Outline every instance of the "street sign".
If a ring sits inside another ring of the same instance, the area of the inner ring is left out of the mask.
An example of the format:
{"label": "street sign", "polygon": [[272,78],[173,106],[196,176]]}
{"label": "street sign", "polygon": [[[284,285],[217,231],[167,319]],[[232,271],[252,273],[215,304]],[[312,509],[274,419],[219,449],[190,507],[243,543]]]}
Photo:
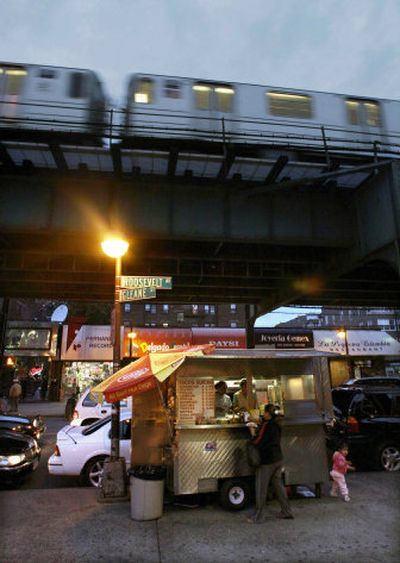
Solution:
{"label": "street sign", "polygon": [[172,277],[162,277],[132,276],[121,276],[121,280],[120,285],[121,288],[144,288],[165,289],[167,290],[172,289]]}
{"label": "street sign", "polygon": [[120,289],[120,297],[119,301],[122,302],[133,301],[145,299],[156,298],[156,289],[152,287],[136,287],[138,288],[126,289]]}

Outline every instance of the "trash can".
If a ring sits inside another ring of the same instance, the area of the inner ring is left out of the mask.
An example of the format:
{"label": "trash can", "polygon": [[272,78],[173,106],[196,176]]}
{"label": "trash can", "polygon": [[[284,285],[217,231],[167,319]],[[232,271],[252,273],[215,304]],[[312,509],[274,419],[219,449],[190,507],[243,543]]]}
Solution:
{"label": "trash can", "polygon": [[141,521],[157,519],[162,516],[163,510],[164,482],[166,471],[163,466],[147,465],[139,465],[131,468],[129,472],[130,478],[131,518],[134,520]]}

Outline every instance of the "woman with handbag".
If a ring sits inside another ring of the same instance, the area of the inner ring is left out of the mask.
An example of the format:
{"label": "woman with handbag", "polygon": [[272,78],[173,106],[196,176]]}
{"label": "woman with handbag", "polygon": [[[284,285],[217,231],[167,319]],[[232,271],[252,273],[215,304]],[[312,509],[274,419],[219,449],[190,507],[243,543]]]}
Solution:
{"label": "woman with handbag", "polygon": [[260,465],[256,467],[256,509],[254,515],[247,521],[251,523],[261,523],[263,520],[264,507],[266,502],[269,484],[271,482],[273,486],[275,494],[282,510],[278,515],[279,518],[290,519],[294,518],[290,508],[285,488],[283,485],[281,475],[283,458],[280,444],[281,438],[281,428],[276,419],[275,406],[270,404],[264,406],[264,412],[261,426],[256,434],[256,424],[249,422],[248,426],[253,437],[251,441],[254,446],[258,449],[260,456]]}

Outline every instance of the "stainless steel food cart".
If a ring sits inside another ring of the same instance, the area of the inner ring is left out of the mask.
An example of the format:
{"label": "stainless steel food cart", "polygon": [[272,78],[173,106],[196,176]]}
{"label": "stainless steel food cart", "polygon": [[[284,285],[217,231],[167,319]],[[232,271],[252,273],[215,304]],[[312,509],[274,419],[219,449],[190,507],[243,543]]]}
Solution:
{"label": "stainless steel food cart", "polygon": [[284,479],[286,485],[314,485],[319,494],[320,485],[329,479],[323,416],[332,414],[332,408],[327,356],[315,354],[261,352],[254,350],[242,350],[231,356],[214,354],[200,357],[187,357],[166,382],[163,388],[133,397],[132,464],[166,464],[168,468],[168,487],[177,495],[220,491],[222,504],[231,508],[242,508],[247,502],[253,470],[247,463],[246,444],[249,439],[249,431],[245,424],[231,418],[216,419],[213,411],[214,399],[214,382],[224,380],[235,387],[243,376],[252,384],[260,403],[272,402],[279,405],[282,413],[282,443],[284,458]]}

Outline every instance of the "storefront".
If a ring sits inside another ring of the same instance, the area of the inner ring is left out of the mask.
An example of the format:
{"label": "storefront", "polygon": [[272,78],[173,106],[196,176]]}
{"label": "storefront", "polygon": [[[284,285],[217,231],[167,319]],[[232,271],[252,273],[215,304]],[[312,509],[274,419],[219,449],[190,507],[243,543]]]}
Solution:
{"label": "storefront", "polygon": [[113,348],[111,338],[111,331],[109,325],[99,325],[95,326],[87,325],[82,325],[79,327],[64,325],[63,330],[61,348],[62,371],[61,378],[60,399],[67,397],[78,391],[82,391],[95,385],[109,376],[112,372],[112,368]]}
{"label": "storefront", "polygon": [[292,329],[266,329],[256,328],[254,332],[255,336],[255,348],[259,349],[282,350],[311,350],[338,355],[329,359],[329,370],[332,388],[339,385],[348,379],[376,375],[380,376],[389,375],[400,375],[400,340],[395,336],[383,331],[365,330],[322,330],[304,331]]}
{"label": "storefront", "polygon": [[52,323],[48,323],[13,321],[8,321],[5,338],[4,365],[6,369],[2,370],[1,388],[7,392],[14,374],[18,376],[22,386],[23,398],[34,399],[46,399],[48,395],[49,374],[51,370],[51,363],[55,359],[57,350],[57,340],[58,326]]}
{"label": "storefront", "polygon": [[[113,347],[112,342],[112,333],[109,325],[93,325],[75,324],[70,326],[64,325],[63,330],[61,348],[62,372],[61,378],[60,399],[73,394],[78,387],[80,391],[95,385],[109,376],[112,372]],[[150,352],[156,352],[182,348],[196,344],[212,344],[218,349],[237,349],[246,347],[246,333],[244,329],[197,328],[189,329],[168,329],[125,327],[121,327],[121,358],[125,364],[138,358]]]}

